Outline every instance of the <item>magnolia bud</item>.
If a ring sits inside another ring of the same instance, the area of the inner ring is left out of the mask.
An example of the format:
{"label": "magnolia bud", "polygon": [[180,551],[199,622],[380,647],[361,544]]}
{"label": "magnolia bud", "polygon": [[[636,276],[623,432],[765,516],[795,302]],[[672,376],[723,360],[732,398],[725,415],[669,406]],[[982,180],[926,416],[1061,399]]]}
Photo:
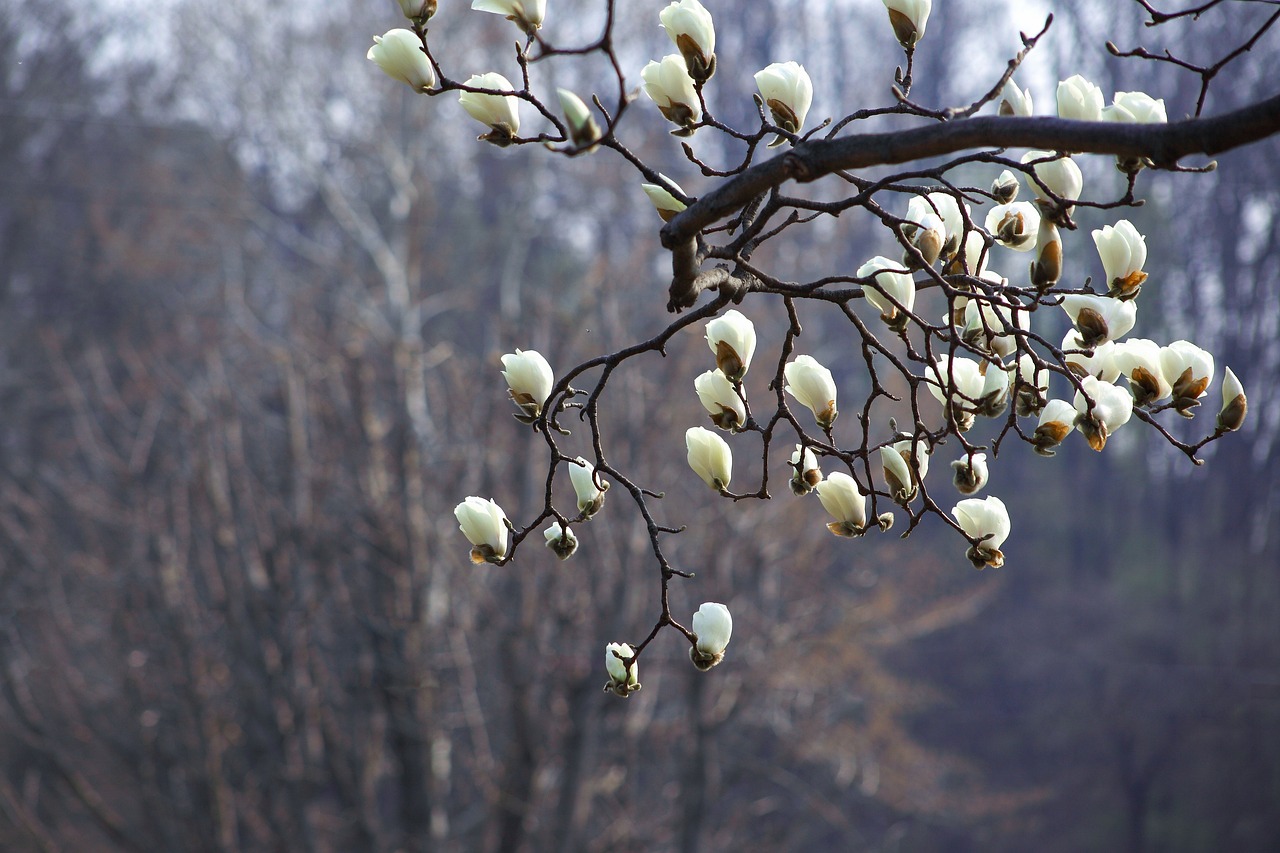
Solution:
{"label": "magnolia bud", "polygon": [[591,518],[602,508],[609,485],[584,457],[579,456],[568,465],[570,479],[576,494],[578,511],[585,518]]}
{"label": "magnolia bud", "polygon": [[639,691],[642,685],[638,682],[638,664],[635,660],[635,649],[629,644],[610,643],[606,647],[606,668],[610,679],[604,686],[605,692],[611,692],[623,698],[628,697],[630,693]]}
{"label": "magnolia bud", "polygon": [[567,560],[578,548],[578,540],[572,529],[567,526],[561,527],[560,522],[554,522],[544,530],[545,543],[560,560]]}
{"label": "magnolia bud", "polygon": [[374,36],[374,45],[368,50],[366,57],[377,64],[388,76],[405,83],[418,92],[427,92],[435,86],[436,78],[432,65],[422,48],[422,42],[416,34],[407,29],[397,28],[389,31],[382,36]]}
{"label": "magnolia bud", "polygon": [[574,93],[558,87],[557,92],[567,122],[570,139],[576,148],[594,150],[594,143],[601,138],[601,131],[587,105]]}
{"label": "magnolia bud", "polygon": [[807,494],[822,481],[823,475],[815,455],[811,449],[796,445],[796,449],[791,456],[790,463],[793,473],[790,480],[791,489],[798,497]]}
{"label": "magnolia bud", "polygon": [[826,430],[830,429],[838,415],[836,400],[836,388],[831,371],[809,355],[799,355],[784,367],[785,391],[811,410],[819,426]]}
{"label": "magnolia bud", "polygon": [[1009,535],[1011,527],[1007,509],[999,498],[991,496],[984,499],[968,499],[960,501],[952,510],[953,516],[964,533],[971,539],[980,540],[968,550],[966,555],[976,568],[992,567],[999,568],[1005,561],[1000,547]]}
{"label": "magnolia bud", "polygon": [[726,441],[715,433],[702,427],[693,427],[686,431],[687,460],[690,467],[710,488],[721,491],[727,488],[731,480],[732,458],[731,449]]}
{"label": "magnolia bud", "polygon": [[823,507],[835,520],[827,525],[829,530],[835,535],[843,537],[859,537],[867,530],[867,519],[864,494],[852,476],[842,472],[834,472],[816,486],[815,490]]}
{"label": "magnolia bud", "polygon": [[[678,214],[686,209],[687,205],[678,199],[666,188],[660,185],[643,183],[642,188],[664,222],[669,221]],[[688,195],[678,184],[666,176],[659,173],[660,178],[682,195]]]}
{"label": "magnolia bud", "polygon": [[[478,138],[501,147],[509,145],[515,138],[519,131],[518,100],[514,95],[506,95],[464,91],[459,93],[459,102],[471,117],[490,128],[490,132]],[[495,72],[471,76],[464,84],[469,87],[502,91],[514,91],[514,87],[506,77]]]}
{"label": "magnolia bud", "polygon": [[661,25],[681,53],[690,76],[696,83],[705,83],[715,72],[715,34],[711,14],[696,0],[680,0],[670,4],[659,15]]}
{"label": "magnolia bud", "polygon": [[475,10],[499,14],[516,24],[522,31],[531,36],[541,27],[545,16],[546,0],[473,0],[471,8]]}
{"label": "magnolia bud", "polygon": [[678,135],[692,135],[695,126],[702,118],[701,106],[693,78],[689,74],[683,57],[677,53],[665,56],[661,61],[651,61],[640,71],[644,90],[667,120],[679,126]]}
{"label": "magnolia bud", "polygon": [[989,473],[985,453],[976,453],[971,456],[966,456],[951,463],[953,468],[953,484],[962,495],[971,495],[977,493],[985,486],[989,478]]}
{"label": "magnolia bud", "polygon": [[1218,429],[1224,431],[1235,431],[1241,427],[1247,414],[1247,400],[1242,384],[1228,366],[1225,371],[1225,375],[1222,388],[1223,403],[1218,416],[1217,423]]}
{"label": "magnolia bud", "polygon": [[692,618],[692,630],[696,637],[696,641],[690,651],[691,660],[699,670],[706,671],[721,662],[732,633],[732,617],[727,607],[719,603],[708,602],[702,604]]}
{"label": "magnolia bud", "polygon": [[485,562],[498,563],[505,557],[507,550],[507,521],[504,511],[491,499],[470,496],[455,507],[454,514],[461,530],[472,545],[471,560],[477,564]]}
{"label": "magnolia bud", "polygon": [[516,349],[515,353],[503,355],[501,359],[504,368],[502,372],[509,386],[509,396],[522,411],[515,417],[523,423],[532,424],[539,417],[554,384],[554,375],[546,359],[539,352]]}
{"label": "magnolia bud", "polygon": [[[754,78],[764,104],[768,107],[775,124],[787,133],[798,134],[802,128],[812,101],[813,90],[810,78],[804,67],[793,61],[782,63],[773,63],[755,74]],[[773,148],[786,140],[779,136],[769,145]]]}
{"label": "magnolia bud", "polygon": [[928,17],[930,13],[932,0],[883,0],[896,37],[902,47],[909,50],[924,36]]}
{"label": "magnolia bud", "polygon": [[734,308],[724,314],[709,321],[706,325],[706,339],[711,350],[715,355],[717,367],[731,382],[741,382],[749,366],[756,347],[756,332],[750,319]]}

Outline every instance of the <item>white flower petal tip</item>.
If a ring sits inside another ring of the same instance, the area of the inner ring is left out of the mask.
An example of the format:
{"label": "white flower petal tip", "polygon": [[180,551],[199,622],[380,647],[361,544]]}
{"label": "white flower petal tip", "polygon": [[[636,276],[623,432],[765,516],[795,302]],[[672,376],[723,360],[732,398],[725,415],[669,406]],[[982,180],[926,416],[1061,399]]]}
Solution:
{"label": "white flower petal tip", "polygon": [[836,399],[837,392],[833,377],[830,370],[809,355],[800,355],[784,366],[785,390],[799,402],[811,410],[818,425],[825,430],[829,430],[838,416],[838,411]]}
{"label": "white flower petal tip", "polygon": [[696,641],[690,649],[690,657],[695,666],[702,671],[708,670],[722,661],[732,633],[732,618],[728,608],[720,603],[708,602],[702,604],[692,618],[692,630],[696,637]]}
{"label": "white flower petal tip", "polygon": [[1010,533],[1011,527],[1007,509],[999,498],[992,496],[983,499],[972,498],[959,501],[951,511],[958,525],[969,539],[978,540],[965,553],[975,568],[981,569],[987,567],[998,568],[1004,565],[1004,555],[1000,549]]}
{"label": "white flower petal tip", "polygon": [[605,663],[609,680],[604,686],[604,691],[625,698],[642,688],[638,678],[638,664],[635,659],[635,649],[629,644],[610,643],[606,646]]}
{"label": "white flower petal tip", "polygon": [[487,12],[501,15],[515,23],[522,31],[531,36],[541,27],[545,17],[546,0],[473,0],[471,7],[473,10]]}
{"label": "white flower petal tip", "polygon": [[424,93],[435,87],[436,79],[432,65],[422,48],[422,42],[413,31],[397,27],[380,36],[374,36],[374,45],[367,51],[366,58],[376,63],[388,76],[405,83],[417,92]]}
{"label": "white flower petal tip", "polygon": [[[640,185],[664,222],[669,221],[678,214],[686,209],[687,205],[675,197],[673,193],[665,187],[655,184],[644,183]],[[679,185],[663,174],[659,173],[659,177],[668,185],[684,196],[688,195]]]}
{"label": "white flower petal tip", "polygon": [[486,562],[499,563],[507,554],[507,544],[508,524],[504,511],[491,499],[470,496],[455,507],[454,514],[461,530],[472,545],[471,560],[477,564]]}

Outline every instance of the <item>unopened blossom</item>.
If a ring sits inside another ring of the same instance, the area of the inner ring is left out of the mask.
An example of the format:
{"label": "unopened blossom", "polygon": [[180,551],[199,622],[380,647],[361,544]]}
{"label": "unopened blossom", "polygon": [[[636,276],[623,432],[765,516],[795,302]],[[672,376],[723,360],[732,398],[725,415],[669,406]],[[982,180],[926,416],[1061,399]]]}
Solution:
{"label": "unopened blossom", "polygon": [[868,527],[864,494],[852,476],[842,472],[834,472],[816,486],[815,490],[823,507],[835,520],[826,526],[835,535],[843,537],[856,537],[862,535]]}
{"label": "unopened blossom", "polygon": [[1058,282],[1062,273],[1062,241],[1057,227],[1051,219],[1047,217],[1041,219],[1037,234],[1035,250],[1035,258],[1030,267],[1030,278],[1032,286],[1041,291],[1046,290]]}
{"label": "unopened blossom", "polygon": [[707,322],[705,339],[715,356],[717,366],[731,382],[741,382],[750,365],[756,346],[756,333],[752,321],[735,308]]}
{"label": "unopened blossom", "polygon": [[576,148],[590,148],[601,138],[601,131],[592,113],[585,103],[574,92],[558,87],[557,92],[568,128],[570,139]]}
{"label": "unopened blossom", "polygon": [[704,409],[708,412],[714,425],[731,432],[735,431],[745,423],[747,417],[744,402],[738,391],[718,368],[703,373],[695,379],[695,390]]}
{"label": "unopened blossom", "polygon": [[974,495],[984,487],[989,479],[989,472],[986,454],[979,452],[970,456],[966,455],[951,463],[953,470],[953,484],[962,495]]}
{"label": "unopened blossom", "polygon": [[730,483],[732,464],[732,454],[728,443],[716,433],[703,427],[693,427],[686,431],[687,461],[692,470],[711,488],[718,491],[726,489]]}
{"label": "unopened blossom", "polygon": [[[905,222],[902,226],[902,233],[908,243],[918,251],[923,258],[926,266],[932,266],[941,254],[946,242],[946,227],[941,217],[933,208],[928,200],[922,196],[914,196],[909,204]],[[908,252],[904,254],[904,261],[908,266],[918,268],[918,264],[912,253]]]}
{"label": "unopened blossom", "polygon": [[1060,118],[1086,121],[1101,121],[1104,98],[1100,88],[1080,75],[1075,75],[1059,83],[1056,92],[1058,114]]}
{"label": "unopened blossom", "polygon": [[659,15],[661,25],[683,56],[689,74],[696,82],[705,83],[715,72],[715,33],[711,15],[698,0],[679,0],[667,6]]}
{"label": "unopened blossom", "polygon": [[[518,98],[513,95],[504,95],[462,91],[459,95],[459,102],[471,117],[490,128],[490,132],[479,138],[501,146],[509,144],[516,136],[519,129]],[[464,84],[469,87],[512,92],[514,88],[507,78],[495,71],[470,77]]]}
{"label": "unopened blossom", "polygon": [[546,546],[553,551],[560,560],[566,560],[576,552],[579,544],[578,540],[572,529],[567,526],[562,527],[559,522],[554,522],[544,530],[544,537]]}
{"label": "unopened blossom", "polygon": [[1092,236],[1103,265],[1109,296],[1126,300],[1135,298],[1148,275],[1142,270],[1148,255],[1144,236],[1127,220],[1119,220],[1115,225],[1092,231]]}
{"label": "unopened blossom", "polygon": [[605,662],[609,680],[604,687],[605,692],[611,692],[625,699],[629,694],[640,690],[642,686],[638,680],[638,662],[634,661],[635,649],[629,644],[611,643],[606,646]]}
{"label": "unopened blossom", "polygon": [[965,534],[972,539],[981,540],[969,548],[966,555],[976,568],[992,567],[999,568],[1005,563],[1000,547],[1010,534],[1011,526],[1006,507],[998,497],[991,496],[984,499],[971,498],[960,501],[952,510],[952,514]]}
{"label": "unopened blossom", "polygon": [[1120,373],[1114,359],[1115,344],[1109,341],[1098,345],[1090,349],[1081,346],[1079,334],[1075,329],[1071,329],[1065,335],[1060,348],[1065,352],[1067,367],[1078,376],[1093,376],[1107,382],[1115,382],[1119,377]]}
{"label": "unopened blossom", "polygon": [[856,273],[858,278],[873,278],[877,286],[862,285],[862,289],[868,302],[881,312],[881,318],[892,330],[899,331],[905,328],[914,304],[916,290],[914,279],[905,269],[903,265],[882,256],[875,256],[861,266]]}
{"label": "unopened blossom", "polygon": [[1001,91],[998,107],[998,114],[1002,116],[1014,116],[1025,117],[1032,116],[1034,112],[1033,98],[1029,89],[1020,89],[1011,77]]}
{"label": "unopened blossom", "polygon": [[1083,349],[1091,349],[1105,342],[1118,340],[1132,329],[1136,321],[1136,303],[1108,297],[1083,294],[1070,294],[1063,297],[1062,307],[1071,319],[1078,333],[1077,346]]}
{"label": "unopened blossom", "polygon": [[1223,402],[1217,420],[1217,428],[1222,431],[1235,431],[1241,427],[1247,414],[1247,399],[1242,384],[1229,366],[1225,371],[1222,389],[1222,396]]}
{"label": "unopened blossom", "polygon": [[1136,338],[1117,343],[1111,356],[1120,374],[1128,379],[1131,393],[1137,406],[1148,406],[1172,396],[1172,386],[1163,374],[1161,347],[1152,340]]}
{"label": "unopened blossom", "polygon": [[499,562],[505,557],[507,550],[507,521],[504,511],[491,499],[470,496],[455,507],[454,514],[461,530],[472,545],[471,557],[472,563]]}
{"label": "unopened blossom", "polygon": [[927,442],[916,439],[908,438],[880,448],[880,452],[883,472],[888,490],[895,501],[905,504],[914,499],[922,482],[928,471],[929,455]]}
{"label": "unopened blossom", "polygon": [[602,508],[609,485],[590,463],[580,455],[568,465],[570,479],[576,494],[578,511],[586,518],[591,518]]}
{"label": "unopened blossom", "polygon": [[435,14],[438,4],[437,0],[397,0],[406,18],[425,21]]}
{"label": "unopened blossom", "polygon": [[1012,170],[1004,169],[992,184],[991,192],[998,204],[1010,204],[1015,201],[1020,190],[1020,185]]}
{"label": "unopened blossom", "polygon": [[896,37],[902,47],[909,50],[924,36],[928,17],[931,10],[932,0],[883,0]]}
{"label": "unopened blossom", "polygon": [[1134,398],[1124,389],[1090,376],[1081,380],[1082,391],[1077,391],[1074,403],[1077,414],[1074,424],[1086,438],[1091,448],[1098,452],[1104,448],[1109,437],[1131,419]]}
{"label": "unopened blossom", "polygon": [[418,92],[427,92],[436,85],[436,77],[431,63],[423,50],[422,43],[417,34],[408,29],[395,28],[380,36],[374,36],[374,45],[367,51],[366,58],[376,63],[388,76],[405,83]]}
{"label": "unopened blossom", "polygon": [[[1054,157],[1031,167],[1039,182],[1032,180],[1027,181],[1031,190],[1039,200],[1042,213],[1059,224],[1065,224],[1064,218],[1070,216],[1074,209],[1072,202],[1078,200],[1083,191],[1083,176],[1079,167],[1072,158],[1043,151],[1032,150],[1023,155],[1021,162],[1025,164]],[[1056,199],[1045,193],[1039,183],[1043,184]]]}
{"label": "unopened blossom", "polygon": [[966,216],[970,211],[969,203],[963,203],[963,211],[960,203],[950,192],[934,191],[925,196],[943,222],[945,235],[942,257],[948,258],[954,255],[959,248],[964,233]]}
{"label": "unopened blossom", "polygon": [[504,369],[502,373],[508,384],[510,397],[522,411],[515,417],[522,422],[531,424],[538,418],[554,384],[554,375],[549,364],[541,354],[533,350],[523,351],[517,348],[515,353],[505,354],[500,358]]}
{"label": "unopened blossom", "polygon": [[1060,399],[1052,399],[1047,402],[1041,410],[1038,424],[1032,439],[1036,452],[1042,456],[1051,457],[1055,455],[1054,449],[1074,430],[1077,413],[1072,404]]}
{"label": "unopened blossom", "polygon": [[473,0],[471,8],[475,10],[499,14],[514,22],[525,33],[531,35],[542,26],[545,15],[546,0]]}
{"label": "unopened blossom", "polygon": [[721,662],[732,634],[732,617],[727,607],[721,603],[707,602],[702,604],[692,618],[692,630],[696,637],[696,641],[690,650],[690,658],[699,670],[705,671]]}
{"label": "unopened blossom", "polygon": [[1103,108],[1101,112],[1102,120],[1115,122],[1144,124],[1168,122],[1164,99],[1156,99],[1143,92],[1116,92],[1112,104]]}
{"label": "unopened blossom", "polygon": [[1030,251],[1034,249],[1041,217],[1036,206],[1028,202],[1013,202],[995,206],[988,212],[985,222],[986,229],[999,244],[1016,251]]}
{"label": "unopened blossom", "polygon": [[836,399],[836,388],[831,371],[809,355],[800,355],[784,366],[785,390],[799,402],[811,410],[818,425],[824,429],[829,429],[838,415]]}
{"label": "unopened blossom", "polygon": [[951,358],[944,354],[938,356],[934,365],[929,366],[926,371],[926,384],[931,394],[943,404],[947,414],[955,421],[959,431],[966,431],[972,427],[975,408],[982,397],[985,384],[985,378],[977,362],[963,357]]}
{"label": "unopened blossom", "polygon": [[1161,367],[1165,378],[1172,388],[1172,405],[1178,413],[1188,418],[1193,417],[1192,409],[1199,405],[1199,401],[1206,393],[1214,372],[1214,358],[1209,352],[1186,340],[1178,340],[1161,349]]}
{"label": "unopened blossom", "polygon": [[[670,190],[663,186],[655,184],[644,183],[640,185],[664,222],[669,221],[677,215],[685,210],[687,205],[675,197]],[[677,183],[659,172],[659,177],[668,185],[682,195],[688,195]]]}
{"label": "unopened blossom", "polygon": [[811,449],[796,444],[796,448],[790,458],[790,465],[792,472],[790,483],[793,493],[798,496],[807,494],[822,481],[823,475],[816,456]]}
{"label": "unopened blossom", "polygon": [[1007,306],[993,303],[989,297],[971,298],[965,306],[965,324],[962,331],[963,340],[978,348],[994,354],[1003,359],[1017,350],[1018,342],[1017,331],[1025,332],[1029,325],[1029,313],[1019,306]]}
{"label": "unopened blossom", "polygon": [[660,61],[651,61],[640,71],[644,90],[666,119],[681,128],[680,135],[686,135],[693,132],[693,128],[702,118],[701,107],[694,81],[687,69],[683,57],[678,54],[669,54]]}
{"label": "unopened blossom", "polygon": [[[788,133],[798,134],[802,127],[812,102],[813,89],[810,77],[801,65],[793,61],[782,63],[773,63],[754,75],[758,90],[776,125]],[[771,143],[771,147],[786,141],[780,137]]]}
{"label": "unopened blossom", "polygon": [[984,379],[982,393],[975,411],[979,415],[995,418],[1000,416],[1007,408],[1011,378],[1009,368],[983,360],[979,367]]}
{"label": "unopened blossom", "polygon": [[1017,364],[1017,384],[1015,408],[1018,417],[1028,417],[1039,413],[1047,402],[1047,393],[1049,385],[1050,372],[1029,353],[1023,353],[1019,358]]}
{"label": "unopened blossom", "polygon": [[947,268],[946,272],[952,275],[963,274],[974,276],[981,276],[985,271],[990,254],[989,239],[984,231],[976,227],[967,232],[963,240],[963,251],[958,251]]}

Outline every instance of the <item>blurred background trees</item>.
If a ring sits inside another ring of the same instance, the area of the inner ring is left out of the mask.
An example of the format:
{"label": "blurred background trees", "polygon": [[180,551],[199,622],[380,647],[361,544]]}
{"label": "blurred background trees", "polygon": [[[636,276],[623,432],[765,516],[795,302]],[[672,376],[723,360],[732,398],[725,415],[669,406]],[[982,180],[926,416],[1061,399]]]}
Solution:
{"label": "blurred background trees", "polygon": [[[1280,230],[1276,140],[1231,153],[1210,176],[1143,175],[1147,205],[1132,216],[1151,246],[1150,303],[1171,335],[1193,335],[1250,389],[1250,422],[1196,468],[1146,430],[1126,430],[1120,452],[1099,456],[1069,445],[1055,462],[1015,453],[998,471],[1019,530],[1005,570],[974,573],[942,530],[849,543],[827,536],[815,506],[785,495],[765,505],[712,503],[684,466],[683,430],[703,417],[691,385],[707,356],[698,332],[613,382],[606,405],[615,461],[672,484],[660,509],[691,528],[669,547],[699,577],[674,589],[681,614],[709,599],[729,604],[738,627],[726,664],[700,676],[671,642],[645,654],[642,693],[624,703],[601,695],[603,645],[647,626],[653,565],[642,524],[608,504],[568,564],[528,547],[506,568],[471,567],[450,510],[466,494],[494,495],[512,514],[540,505],[544,475],[535,444],[503,400],[498,355],[535,347],[556,366],[663,328],[667,267],[639,180],[597,157],[568,161],[481,146],[456,104],[420,102],[363,59],[371,35],[395,24],[396,5],[308,12],[251,2],[83,5],[12,0],[0,10],[0,615],[0,848],[7,850],[966,850],[1272,850],[1280,839],[1280,460],[1274,388],[1280,378]],[[717,21],[722,53],[739,65],[745,114],[750,70],[794,55],[820,80],[813,115],[884,99],[897,55],[879,4],[771,1]],[[1107,89],[1142,89],[1167,100],[1171,117],[1191,109],[1199,83],[1170,69],[1105,56],[1101,42],[1135,45],[1150,35],[1105,2],[1056,7],[1056,30],[1019,80],[1047,102],[1055,80],[1082,71]],[[1001,62],[1040,10],[940,2],[916,66],[915,100],[948,105],[986,81],[966,78]],[[876,251],[867,237],[829,229],[786,246],[799,270],[855,265]],[[504,55],[506,37],[459,5],[445,7],[454,62]],[[661,130],[635,121],[629,143],[691,190],[698,180]],[[622,4],[632,71],[658,52],[657,4]],[[1250,22],[1222,16],[1169,47],[1208,58],[1236,45]],[[1211,95],[1209,112],[1223,112],[1266,90],[1266,61],[1251,61]],[[553,0],[553,13],[591,32],[598,4]],[[781,305],[752,311],[763,340],[785,326]],[[1117,180],[1100,161],[1090,179]]]}

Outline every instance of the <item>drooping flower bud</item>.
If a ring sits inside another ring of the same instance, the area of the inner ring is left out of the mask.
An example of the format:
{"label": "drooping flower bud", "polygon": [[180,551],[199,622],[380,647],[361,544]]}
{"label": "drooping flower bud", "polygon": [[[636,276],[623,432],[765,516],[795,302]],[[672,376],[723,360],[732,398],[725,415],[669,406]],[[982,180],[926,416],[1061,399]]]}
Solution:
{"label": "drooping flower bud", "polygon": [[1147,256],[1146,240],[1128,220],[1120,220],[1113,226],[1106,226],[1091,233],[1103,265],[1109,296],[1124,300],[1134,299],[1148,276],[1143,270]]}
{"label": "drooping flower bud", "polygon": [[1006,507],[1000,499],[993,495],[983,499],[972,498],[959,501],[951,513],[965,534],[972,539],[982,540],[969,548],[966,555],[977,569],[987,567],[1000,568],[1005,562],[1000,547],[1010,534],[1011,526]]}
{"label": "drooping flower bud", "polygon": [[692,618],[692,630],[696,637],[696,641],[690,650],[690,657],[695,666],[702,671],[708,670],[722,661],[732,634],[732,617],[727,607],[719,603],[707,602],[702,604]]}
{"label": "drooping flower bud", "polygon": [[579,542],[572,529],[566,525],[562,528],[560,522],[553,522],[544,532],[545,543],[561,561],[566,560],[576,552]]}
{"label": "drooping flower bud", "polygon": [[790,465],[793,472],[790,481],[791,488],[794,494],[800,496],[810,493],[824,478],[815,455],[811,449],[796,444],[796,448],[790,458]]}
{"label": "drooping flower bud", "polygon": [[438,4],[436,0],[398,0],[400,6],[405,17],[410,19],[424,22],[430,18],[436,13]]}
{"label": "drooping flower bud", "polygon": [[485,562],[497,563],[505,557],[507,550],[507,521],[504,511],[491,499],[470,496],[455,507],[454,514],[461,530],[472,545],[471,560],[477,564]]}
{"label": "drooping flower bud", "polygon": [[1030,251],[1034,248],[1041,219],[1038,209],[1029,202],[1014,202],[995,206],[988,212],[985,222],[986,229],[1000,245],[1018,251]]}
{"label": "drooping flower bud", "polygon": [[600,129],[587,105],[574,92],[558,87],[557,92],[567,123],[570,139],[574,146],[580,149],[594,150],[594,145],[601,137]]}
{"label": "drooping flower bud", "polygon": [[1081,75],[1075,75],[1059,83],[1056,91],[1058,116],[1062,118],[1086,121],[1101,121],[1104,99],[1101,89]]}
{"label": "drooping flower bud", "polygon": [[1242,384],[1229,366],[1225,371],[1225,375],[1222,387],[1223,403],[1217,419],[1217,429],[1224,431],[1235,431],[1241,427],[1247,415],[1247,399]]}
{"label": "drooping flower bud", "polygon": [[591,518],[602,508],[609,485],[599,474],[591,463],[583,457],[579,456],[568,465],[570,479],[576,494],[578,511],[586,518]]}
{"label": "drooping flower bud", "polygon": [[1006,83],[1001,92],[998,108],[998,114],[1002,116],[1012,116],[1027,117],[1032,116],[1034,112],[1033,99],[1029,89],[1020,89],[1011,77]]}
{"label": "drooping flower bud", "polygon": [[695,389],[701,403],[710,416],[714,426],[735,433],[745,422],[747,416],[744,402],[738,391],[719,369],[704,372],[695,379]]}
{"label": "drooping flower bud", "polygon": [[498,14],[502,15],[516,24],[522,31],[531,36],[541,27],[545,16],[546,0],[473,0],[471,7],[474,10]]}
{"label": "drooping flower bud", "polygon": [[809,355],[800,355],[784,366],[785,390],[799,402],[811,410],[818,425],[824,429],[829,429],[838,415],[836,399],[836,388],[831,371]]}
{"label": "drooping flower bud", "polygon": [[610,643],[606,647],[606,656],[605,661],[609,679],[604,688],[605,692],[610,692],[624,698],[628,697],[630,693],[639,691],[642,686],[638,680],[638,664],[635,660],[635,649],[629,644]]}
{"label": "drooping flower bud", "polygon": [[677,47],[684,58],[689,75],[695,82],[704,83],[714,74],[716,62],[715,55],[715,34],[711,14],[696,0],[681,0],[670,4],[660,14],[660,24]]}
{"label": "drooping flower bud", "polygon": [[644,90],[666,119],[679,127],[675,134],[685,136],[692,134],[695,126],[702,118],[701,106],[694,82],[687,69],[683,57],[678,54],[669,54],[660,61],[651,61],[640,71]]}
{"label": "drooping flower bud", "polygon": [[1096,451],[1103,450],[1109,437],[1131,419],[1134,398],[1123,389],[1088,375],[1081,380],[1082,391],[1077,391],[1074,402],[1077,415],[1074,424],[1085,437],[1092,449]]}
{"label": "drooping flower bud", "polygon": [[[519,126],[518,108],[519,100],[515,95],[509,95],[462,91],[459,95],[459,102],[471,117],[490,128],[490,132],[478,138],[502,147],[510,144],[518,134]],[[464,84],[469,87],[501,91],[515,91],[507,77],[495,72],[471,76]]]}
{"label": "drooping flower bud", "polygon": [[1192,409],[1199,405],[1199,401],[1206,393],[1214,372],[1214,358],[1209,352],[1186,340],[1178,340],[1161,349],[1161,367],[1165,378],[1172,388],[1173,406],[1178,413],[1187,418],[1193,417]]}
{"label": "drooping flower bud", "polygon": [[706,325],[706,339],[711,350],[715,355],[717,366],[731,382],[741,382],[749,368],[756,345],[756,333],[752,321],[736,309],[731,309],[724,314],[709,321]]}
{"label": "drooping flower bud", "polygon": [[914,499],[918,492],[918,488],[928,471],[929,456],[927,442],[915,439],[905,439],[880,448],[882,468],[887,488],[893,500],[904,505]]}
{"label": "drooping flower bud", "polygon": [[1053,399],[1043,406],[1038,425],[1034,433],[1033,442],[1037,453],[1047,458],[1055,455],[1054,449],[1075,429],[1076,408],[1064,400]]}
{"label": "drooping flower bud", "polygon": [[421,39],[409,29],[395,28],[380,36],[374,36],[374,45],[367,51],[366,58],[376,63],[388,76],[405,83],[418,92],[427,92],[436,85],[435,73],[431,63],[423,50]]}
{"label": "drooping flower bud", "polygon": [[[758,90],[776,125],[788,133],[799,134],[812,102],[813,89],[811,80],[804,67],[793,61],[782,63],[773,63],[754,75]],[[773,148],[786,140],[781,136],[769,144]]]}
{"label": "drooping flower bud", "polygon": [[835,535],[843,537],[859,537],[868,529],[864,494],[852,476],[842,472],[834,472],[816,486],[815,490],[823,507],[835,520],[826,526]]}
{"label": "drooping flower bud", "polygon": [[914,303],[916,290],[913,278],[900,264],[882,256],[875,256],[858,269],[857,278],[873,278],[877,286],[861,286],[867,301],[881,312],[881,319],[894,331],[905,330]]}
{"label": "drooping flower bud", "polygon": [[537,420],[554,384],[554,375],[546,359],[539,352],[516,349],[515,353],[502,355],[503,375],[508,384],[510,397],[522,411],[515,417],[523,423],[532,424]]}
{"label": "drooping flower bud", "polygon": [[989,472],[986,454],[979,452],[971,456],[967,455],[951,463],[953,470],[953,484],[962,495],[972,495],[984,488],[989,478]]}
{"label": "drooping flower bud", "polygon": [[[643,183],[642,188],[664,222],[669,221],[677,215],[685,210],[687,205],[678,199],[666,188],[660,185]],[[688,195],[677,183],[659,172],[659,177],[671,187],[683,195]]]}
{"label": "drooping flower bud", "polygon": [[910,50],[924,36],[928,17],[931,10],[932,0],[883,0],[896,37],[902,48]]}
{"label": "drooping flower bud", "polygon": [[722,491],[728,487],[731,478],[732,454],[728,443],[716,433],[703,427],[693,427],[686,431],[687,461],[692,470],[712,489]]}

